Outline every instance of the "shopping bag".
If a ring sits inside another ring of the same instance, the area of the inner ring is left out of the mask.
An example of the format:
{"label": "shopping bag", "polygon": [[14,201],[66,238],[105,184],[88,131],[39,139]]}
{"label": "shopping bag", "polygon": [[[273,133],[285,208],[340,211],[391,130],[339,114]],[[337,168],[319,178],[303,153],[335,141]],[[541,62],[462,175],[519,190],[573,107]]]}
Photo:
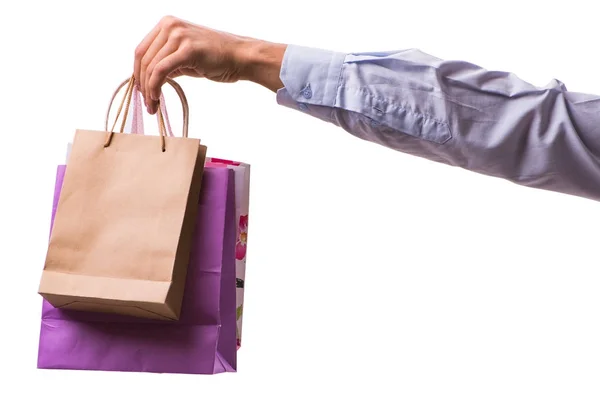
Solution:
{"label": "shopping bag", "polygon": [[250,182],[250,164],[222,159],[207,156],[205,166],[220,168],[228,168],[234,170],[235,180],[235,219],[237,224],[235,254],[236,262],[236,295],[237,343],[238,349],[241,345],[243,314],[244,293],[246,268],[246,260],[248,233],[249,198]]}
{"label": "shopping bag", "polygon": [[[159,125],[159,137],[123,134],[125,117],[119,133],[114,133],[115,123],[110,131],[92,131],[80,130],[76,132],[62,189],[63,196],[59,200],[39,289],[39,293],[55,307],[116,313],[152,318],[177,320],[179,317],[189,255],[206,151],[198,139],[166,137],[164,124]],[[117,115],[117,120],[124,103],[126,116],[129,107],[135,81],[131,78]]]}
{"label": "shopping bag", "polygon": [[[38,357],[38,369],[61,369],[206,374],[237,371],[236,340],[235,248],[236,244],[235,197],[235,180],[234,171],[228,168],[218,168],[206,166],[204,174],[195,223],[195,228],[180,319],[176,321],[155,320],[121,315],[80,311],[56,308],[45,301],[43,305]],[[52,220],[61,196],[64,174],[71,166],[60,165],[57,172]],[[51,222],[51,230],[56,227]]]}
{"label": "shopping bag", "polygon": [[[211,157],[207,157],[205,165],[220,168],[228,168],[233,170],[235,175],[235,218],[237,222],[236,245],[235,249],[236,267],[236,293],[237,343],[238,349],[241,345],[244,294],[248,229],[249,195],[250,185],[250,165],[246,163]],[[133,103],[130,120],[133,121],[129,127],[132,133],[140,134],[144,134],[143,112],[141,98],[139,91],[134,87]],[[173,136],[166,105],[163,95],[161,91],[160,103],[161,111],[164,118],[166,130],[169,136]],[[111,109],[115,96],[113,96],[109,105],[109,110]],[[107,124],[109,120],[108,113],[105,120]],[[174,87],[177,92],[180,88]]]}

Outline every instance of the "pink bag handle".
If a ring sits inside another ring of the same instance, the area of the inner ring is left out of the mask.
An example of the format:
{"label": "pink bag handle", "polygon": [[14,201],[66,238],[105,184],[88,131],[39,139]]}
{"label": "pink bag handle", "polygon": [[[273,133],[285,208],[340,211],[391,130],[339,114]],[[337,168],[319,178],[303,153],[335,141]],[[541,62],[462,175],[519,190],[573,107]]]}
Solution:
{"label": "pink bag handle", "polygon": [[[141,97],[139,92],[134,86],[133,93],[133,110],[132,133],[144,134],[142,107],[141,104]],[[182,103],[183,121],[183,137],[188,137],[189,121],[189,107],[187,99],[180,85],[168,77],[167,82],[177,93]],[[106,115],[105,126],[105,130],[108,131],[108,125],[110,117],[110,112],[114,101],[117,95],[122,88],[129,83],[129,79],[121,83],[112,95]],[[160,103],[168,136],[173,136],[172,129],[170,125],[168,117],[166,113],[166,107],[164,103],[164,95],[161,93]]]}
{"label": "pink bag handle", "polygon": [[[138,134],[144,134],[143,110],[142,106],[142,102],[140,92],[137,88],[134,87],[133,97],[132,118],[132,124],[131,133]],[[164,119],[164,122],[168,136],[174,136],[172,130],[169,119],[166,107],[163,93],[161,92],[159,102]],[[159,119],[158,113],[156,118]]]}
{"label": "pink bag handle", "polygon": [[[134,87],[133,97],[132,120],[132,124],[131,133],[135,133],[144,134],[144,126],[142,110],[141,105],[141,98],[140,93],[138,89]],[[170,128],[168,131],[169,136],[171,136]]]}

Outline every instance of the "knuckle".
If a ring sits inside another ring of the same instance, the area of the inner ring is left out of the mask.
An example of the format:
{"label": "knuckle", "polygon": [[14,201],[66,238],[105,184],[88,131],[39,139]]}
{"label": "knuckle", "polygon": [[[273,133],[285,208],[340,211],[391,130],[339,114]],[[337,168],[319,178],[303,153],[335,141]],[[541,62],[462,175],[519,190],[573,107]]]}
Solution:
{"label": "knuckle", "polygon": [[149,66],[150,60],[147,56],[144,56],[141,60],[141,67],[145,69]]}
{"label": "knuckle", "polygon": [[168,71],[166,65],[161,63],[155,67],[151,76],[150,81],[154,87],[164,76],[167,76],[170,71]]}
{"label": "knuckle", "polygon": [[140,45],[138,45],[135,49],[134,54],[136,59],[141,59],[144,55],[144,48]]}
{"label": "knuckle", "polygon": [[153,70],[154,75],[160,75],[166,72],[166,66],[165,64],[161,62],[156,65]]}
{"label": "knuckle", "polygon": [[181,27],[173,27],[170,34],[171,39],[175,40],[175,41],[179,42],[183,41],[186,35],[185,29]]}
{"label": "knuckle", "polygon": [[170,29],[177,27],[180,23],[179,19],[171,15],[167,15],[162,18],[160,22],[161,26],[165,28]]}
{"label": "knuckle", "polygon": [[192,52],[193,51],[193,47],[191,43],[188,41],[183,41],[179,47],[180,51],[187,54]]}
{"label": "knuckle", "polygon": [[165,26],[163,25],[167,25],[175,18],[171,15],[166,15],[162,17],[159,23],[159,24]]}

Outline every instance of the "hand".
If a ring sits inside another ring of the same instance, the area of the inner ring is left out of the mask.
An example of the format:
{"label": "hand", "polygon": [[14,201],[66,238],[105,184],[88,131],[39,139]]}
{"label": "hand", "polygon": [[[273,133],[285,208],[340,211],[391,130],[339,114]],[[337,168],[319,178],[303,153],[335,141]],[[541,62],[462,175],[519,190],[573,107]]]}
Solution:
{"label": "hand", "polygon": [[283,86],[279,78],[279,72],[286,46],[222,32],[190,23],[174,17],[169,16],[163,18],[138,46],[135,51],[134,74],[136,82],[143,95],[149,113],[156,113],[162,85],[166,82],[167,77],[171,78],[183,75],[195,77],[202,77],[219,82],[235,82],[239,80],[252,80],[274,91]]}

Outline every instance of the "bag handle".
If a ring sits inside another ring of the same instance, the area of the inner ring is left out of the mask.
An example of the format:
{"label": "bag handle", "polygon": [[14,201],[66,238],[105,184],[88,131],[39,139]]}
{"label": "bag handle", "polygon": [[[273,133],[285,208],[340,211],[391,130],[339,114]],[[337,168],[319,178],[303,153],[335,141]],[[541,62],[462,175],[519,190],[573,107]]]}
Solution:
{"label": "bag handle", "polygon": [[[176,92],[182,104],[183,124],[183,128],[182,137],[188,137],[189,123],[189,106],[188,101],[183,90],[179,84],[171,78],[167,78],[167,82]],[[105,130],[108,131],[108,125],[110,117],[110,113],[115,99],[120,90],[127,84],[132,81],[133,77],[122,82],[113,94],[106,114],[105,125]],[[163,124],[168,122],[164,107],[164,99],[161,93],[161,98],[159,101],[159,112],[157,112],[159,120],[163,118]],[[124,130],[125,122],[123,122],[121,132]],[[127,106],[125,116],[127,116],[129,108]],[[132,88],[131,94],[136,89]],[[164,124],[162,127],[165,128]],[[128,92],[126,92],[127,97]]]}
{"label": "bag handle", "polygon": [[[133,134],[139,134],[144,135],[144,124],[142,106],[142,102],[140,92],[135,86],[133,91],[131,118],[132,119],[130,132]],[[163,93],[161,91],[159,102],[164,119],[166,131],[169,138],[174,136],[170,122],[164,97]],[[158,114],[156,117],[158,118]]]}
{"label": "bag handle", "polygon": [[[123,109],[123,105],[125,105],[124,115],[121,124],[120,133],[123,133],[125,126],[130,105],[132,96],[134,89],[135,77],[132,75],[130,79],[121,84],[113,96],[113,100],[111,100],[107,114],[109,114],[114,98],[120,89],[126,84],[127,84],[126,92],[119,106],[112,128],[108,131],[104,147],[109,147],[113,137],[115,127]],[[166,152],[166,145],[165,141],[166,131],[164,123],[164,118],[162,114],[162,108],[159,103],[158,115],[161,146],[163,152]],[[108,130],[108,119],[106,122],[106,130]]]}

